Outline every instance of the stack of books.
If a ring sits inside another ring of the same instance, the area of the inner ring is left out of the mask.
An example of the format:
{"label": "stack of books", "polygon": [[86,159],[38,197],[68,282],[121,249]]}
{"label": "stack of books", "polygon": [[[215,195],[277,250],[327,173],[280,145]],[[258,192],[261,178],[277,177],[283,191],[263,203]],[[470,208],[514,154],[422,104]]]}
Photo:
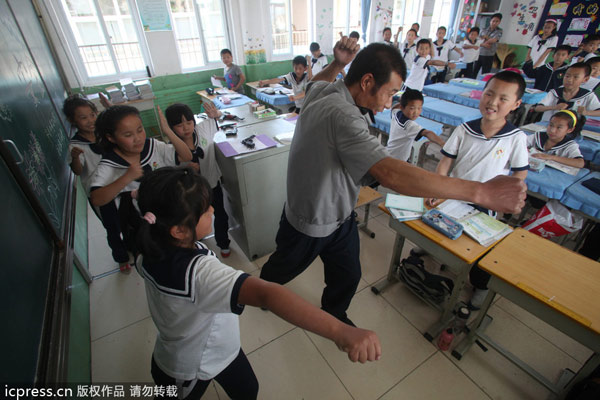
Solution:
{"label": "stack of books", "polygon": [[387,194],[385,205],[395,219],[402,221],[421,219],[421,217],[425,212],[424,202],[422,197],[415,197],[392,194]]}
{"label": "stack of books", "polygon": [[258,111],[254,111],[253,113],[255,117],[260,119],[265,118],[276,116],[276,111],[270,108],[268,108]]}
{"label": "stack of books", "polygon": [[102,110],[103,108],[102,103],[101,105],[100,100],[99,93],[95,93],[93,94],[87,94],[86,96],[87,100],[91,101],[96,107],[98,110]]}
{"label": "stack of books", "polygon": [[115,86],[110,86],[105,89],[109,96],[109,98],[110,102],[114,104],[118,104],[122,103],[126,101],[124,94],[120,89]]}
{"label": "stack of books", "polygon": [[155,97],[152,88],[150,81],[146,79],[147,80],[143,80],[134,82],[134,84],[138,91],[142,99],[148,99],[153,98]]}
{"label": "stack of books", "polygon": [[141,98],[141,97],[135,86],[131,78],[127,78],[125,79],[121,79],[120,82],[122,89],[125,94],[125,97],[130,100],[137,100]]}
{"label": "stack of books", "polygon": [[483,246],[487,247],[501,239],[512,232],[512,228],[507,225],[463,202],[455,200],[446,200],[436,208],[457,222],[463,225],[465,233]]}

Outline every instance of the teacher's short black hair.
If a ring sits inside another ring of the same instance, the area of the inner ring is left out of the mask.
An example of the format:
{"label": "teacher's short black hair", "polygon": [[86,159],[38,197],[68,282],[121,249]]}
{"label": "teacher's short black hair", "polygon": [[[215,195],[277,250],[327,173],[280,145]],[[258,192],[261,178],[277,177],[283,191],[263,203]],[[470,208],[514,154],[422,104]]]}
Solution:
{"label": "teacher's short black hair", "polygon": [[369,73],[373,75],[377,89],[388,82],[389,82],[392,72],[396,72],[405,82],[406,78],[406,65],[400,53],[397,48],[381,43],[372,43],[359,52],[351,65],[345,80],[347,86],[360,82],[363,76]]}

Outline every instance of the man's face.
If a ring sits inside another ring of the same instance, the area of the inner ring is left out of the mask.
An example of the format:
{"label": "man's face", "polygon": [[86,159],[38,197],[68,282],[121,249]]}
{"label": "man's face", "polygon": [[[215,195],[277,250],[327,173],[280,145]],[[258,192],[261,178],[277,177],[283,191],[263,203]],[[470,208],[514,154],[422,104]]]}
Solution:
{"label": "man's face", "polygon": [[374,113],[381,112],[386,108],[391,108],[392,102],[392,97],[401,89],[403,81],[399,74],[392,72],[389,81],[378,88],[375,88],[375,81],[371,74],[366,74],[361,81],[361,86],[362,90],[358,97],[355,100],[357,105],[368,108],[374,112]]}
{"label": "man's face", "polygon": [[492,30],[497,28],[501,21],[498,17],[495,17],[491,19],[490,23],[490,27]]}

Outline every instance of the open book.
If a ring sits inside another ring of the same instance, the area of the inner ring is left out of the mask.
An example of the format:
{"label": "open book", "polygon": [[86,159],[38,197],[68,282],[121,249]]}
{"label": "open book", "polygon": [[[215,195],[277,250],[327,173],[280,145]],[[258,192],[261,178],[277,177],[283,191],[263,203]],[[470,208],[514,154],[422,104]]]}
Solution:
{"label": "open book", "polygon": [[394,218],[400,221],[404,221],[420,219],[425,211],[423,199],[424,198],[399,195],[389,193],[386,197],[386,206]]}
{"label": "open book", "polygon": [[487,247],[511,233],[512,229],[507,225],[463,202],[455,200],[447,200],[435,208],[452,218],[456,221],[463,225],[463,231],[469,236],[483,246]]}

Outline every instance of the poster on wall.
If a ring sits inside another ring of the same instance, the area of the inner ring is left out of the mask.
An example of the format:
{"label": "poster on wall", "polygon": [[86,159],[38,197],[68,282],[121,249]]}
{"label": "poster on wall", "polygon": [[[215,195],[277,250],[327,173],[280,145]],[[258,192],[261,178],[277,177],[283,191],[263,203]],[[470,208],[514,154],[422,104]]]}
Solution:
{"label": "poster on wall", "polygon": [[564,39],[562,44],[568,45],[575,48],[579,46],[584,37],[584,35],[580,35],[568,34],[570,35],[566,35]]}
{"label": "poster on wall", "polygon": [[161,31],[172,30],[169,12],[167,8],[167,2],[163,0],[137,0],[137,3],[144,31]]}
{"label": "poster on wall", "polygon": [[591,19],[589,18],[575,18],[573,19],[572,19],[570,24],[568,28],[568,31],[586,31],[591,23]]}
{"label": "poster on wall", "polygon": [[597,16],[600,10],[600,0],[576,0],[564,1],[554,0],[545,5],[538,27],[538,31],[542,29],[545,20],[549,18],[558,19],[562,23],[558,26],[557,33],[559,40],[558,44],[566,44],[577,49],[583,39],[588,35],[598,33],[599,25],[600,21]]}
{"label": "poster on wall", "polygon": [[569,2],[556,2],[558,3],[553,3],[550,8],[548,15],[557,16],[566,16],[567,14],[567,10],[569,6]]}
{"label": "poster on wall", "polygon": [[511,11],[508,25],[505,29],[505,34],[502,40],[513,44],[526,45],[530,41],[535,32],[542,11],[545,5],[545,0],[515,0]]}

